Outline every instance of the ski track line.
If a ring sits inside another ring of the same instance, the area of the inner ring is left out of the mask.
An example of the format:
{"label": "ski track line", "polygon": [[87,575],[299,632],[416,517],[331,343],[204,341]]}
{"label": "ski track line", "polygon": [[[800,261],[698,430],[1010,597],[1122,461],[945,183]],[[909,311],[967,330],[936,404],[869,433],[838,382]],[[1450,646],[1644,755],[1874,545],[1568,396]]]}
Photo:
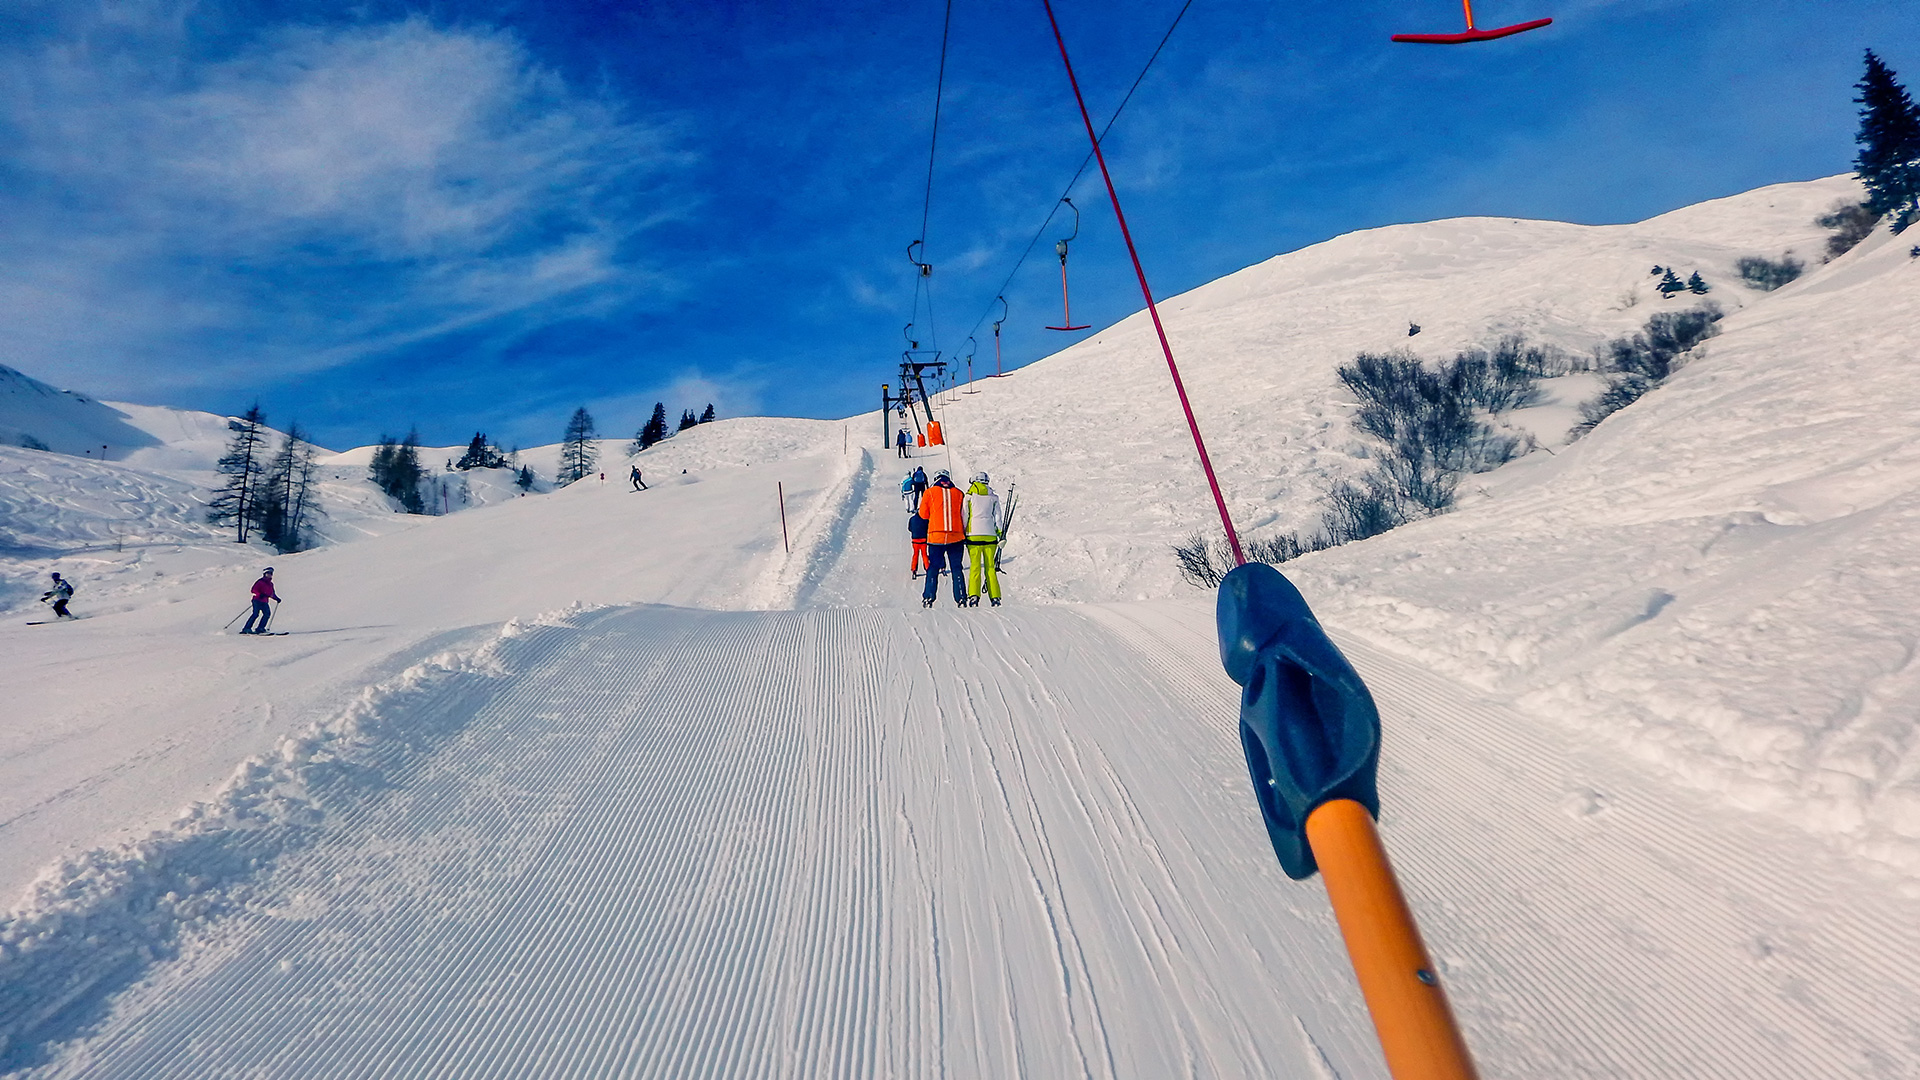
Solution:
{"label": "ski track line", "polygon": [[[168,875],[187,895],[168,894],[177,920],[136,957],[136,969],[190,941],[207,915],[181,914],[181,907],[219,914],[252,895],[251,881],[234,875],[237,868],[267,866],[307,847],[321,833],[307,820],[336,794],[408,774],[417,740],[436,741],[456,730],[460,719],[504,688],[495,676],[540,655],[562,628],[537,620],[516,629],[512,623],[478,650],[434,655],[406,669],[332,722],[288,739],[269,759],[250,759],[227,786],[182,826],[143,845],[135,866],[120,872],[127,854],[108,853],[124,895],[113,900],[135,914],[156,873]],[[116,948],[127,934],[124,926],[96,927],[95,912],[84,911],[75,925],[105,938],[107,951]],[[102,996],[121,974],[119,970],[96,972],[69,998],[78,999],[82,990]],[[415,711],[416,730],[404,738],[389,730],[388,713],[398,707]],[[82,976],[102,960],[82,955],[74,959]],[[202,875],[182,874],[183,868],[201,867]],[[350,827],[350,814],[339,819]]]}
{"label": "ski track line", "polygon": [[[486,1038],[489,1033],[469,1025],[473,1015],[468,1015],[468,1024],[452,1024],[450,1045],[468,1045],[468,1055],[481,1052],[473,1048],[483,1044],[494,1057],[490,1063],[462,1058],[457,1055],[435,1059],[420,1056],[415,1062],[416,1068],[408,1068],[404,1061],[386,1061],[387,1068],[381,1068],[378,1058],[394,1049],[405,1049],[405,1044],[376,1051],[350,1060],[357,1074],[437,1074],[441,1076],[464,1076],[468,1074],[513,1074],[513,1068],[498,1069],[507,1062],[522,1061],[539,1072],[563,1072],[567,1074],[591,1074],[593,1062],[578,1059],[579,1053],[591,1053],[591,1047],[598,1044],[604,1054],[607,1040],[596,1044],[587,1039],[588,1051],[574,1051],[574,1057],[551,1051],[536,1054],[526,1048],[526,1039],[532,1030],[556,1030],[565,1036],[560,1043],[581,1043],[573,1037],[588,1029],[592,1018],[590,1009],[567,1025],[565,1021],[538,1011],[519,1024],[503,1024],[498,1016],[493,1019],[493,1038]],[[684,1070],[722,1074],[742,1074],[737,1053],[742,1043],[753,1042],[756,1028],[749,1022],[743,1022],[743,1036],[732,1042],[714,1042],[705,1049],[678,1052],[678,1057],[661,1057],[652,1062],[642,1058],[629,1064],[642,1071],[652,1070],[657,1074],[684,1074]],[[666,872],[681,882],[690,882],[689,887],[666,898],[666,903],[655,903],[650,914],[658,920],[663,907],[678,907],[696,909],[711,907],[715,897],[727,891],[716,887],[716,875],[736,869],[725,863],[716,863],[705,880],[694,880],[698,851],[685,851],[679,863],[666,863]],[[577,945],[568,951],[564,934],[550,934],[545,938],[534,938],[534,951],[551,951],[553,958],[542,977],[529,983],[537,999],[564,999],[565,994],[557,994],[559,983],[568,977],[568,969],[576,970],[585,961],[580,953],[592,945],[587,935],[575,934],[571,937]],[[767,945],[763,931],[734,949],[720,949],[695,958],[709,967],[717,967],[735,976],[735,983],[744,985],[752,981],[738,978]],[[696,1015],[743,1018],[743,997],[737,992],[730,997],[701,997],[689,1009]],[[676,969],[648,969],[643,965],[633,973],[636,980],[651,973],[659,981],[659,986],[670,988],[703,982],[703,973],[684,963]],[[735,714],[747,717],[766,717],[777,714],[772,711],[774,682],[769,680],[761,685],[759,693],[735,704]],[[689,671],[698,671],[706,663],[730,663],[736,656],[737,641],[730,644],[715,643],[711,655],[681,655],[675,658]],[[696,695],[704,689],[695,679],[684,685],[679,698],[666,691],[663,711],[669,714],[684,706],[683,700],[689,691]],[[429,981],[460,990],[475,971],[468,968],[439,976]],[[781,896],[781,888],[768,888],[764,882],[750,882],[737,890],[737,896]],[[527,881],[524,896],[566,896],[567,888],[550,888],[563,882],[548,882],[543,887]],[[446,1005],[440,1000],[440,1009],[430,1009],[415,1027],[415,1032],[427,1028],[447,1028],[435,1020],[452,1019],[443,1015]],[[485,946],[467,954],[468,964],[479,963],[501,943],[494,938],[481,938]],[[416,928],[405,919],[387,920],[397,938],[404,938]],[[527,696],[557,698],[555,688],[540,688],[530,679]],[[658,1047],[672,1047],[677,1040],[647,1040],[647,1030],[641,1029],[630,1033]],[[765,803],[782,795],[779,789],[761,788],[760,810]],[[518,1027],[518,1039],[499,1040],[500,1026]],[[556,772],[572,771],[576,765],[568,758],[555,763]],[[620,920],[635,917],[630,911],[608,911],[609,919]],[[678,1017],[684,1021],[687,1010],[677,1014],[666,1011],[659,1022],[671,1022]],[[709,740],[701,749],[711,760],[716,740]],[[609,802],[609,813],[617,813],[623,808],[617,798]],[[588,853],[566,852],[569,862],[576,855],[591,865]],[[683,808],[700,804],[694,799],[679,799]],[[784,642],[774,649],[791,653],[791,642]],[[645,755],[653,746],[642,744],[636,748],[639,755]],[[579,834],[591,838],[598,828],[587,828]],[[245,1062],[248,1056],[237,1052],[234,1058]],[[665,957],[672,958],[672,949],[663,949]],[[322,875],[329,867],[318,867]],[[648,1013],[646,1008],[633,1015]],[[677,743],[675,749],[688,749]],[[261,1057],[253,1057],[252,1061],[261,1061]],[[137,1074],[132,1069],[124,1074]],[[572,1005],[580,1005],[580,1001],[572,1001]],[[600,894],[606,897],[611,890]],[[768,653],[765,647],[759,653]]]}
{"label": "ski track line", "polygon": [[[1489,703],[1343,635],[1341,645],[1367,676],[1388,727],[1382,767],[1383,827],[1413,903],[1424,915],[1433,952],[1454,983],[1454,1001],[1488,1076],[1905,1076],[1920,1055],[1920,1001],[1903,959],[1920,954],[1920,910],[1861,868],[1807,842],[1782,849],[1778,826],[1667,788],[1587,740]],[[1107,608],[1086,612],[1131,638],[1154,663],[1191,668],[1195,682],[1218,672],[1204,612]],[[1234,724],[1235,690],[1219,675],[1216,708],[1224,733]],[[1600,800],[1597,813],[1569,809],[1574,800]]]}
{"label": "ski track line", "polygon": [[[259,984],[272,979],[271,966],[263,962],[257,968],[249,981],[240,982],[230,999],[238,1010],[244,1011],[245,1003],[251,999],[251,992],[259,990]],[[412,932],[414,926],[404,917],[376,923],[372,929],[387,932],[387,937],[402,937]],[[322,861],[318,867],[318,873],[324,875],[337,875],[343,867],[338,861]],[[365,828],[367,824],[364,814],[353,814],[344,819],[345,824]],[[524,684],[515,688],[519,693],[508,700],[509,706],[517,698],[524,698],[527,688]],[[401,774],[396,776],[396,786],[403,786],[408,776]],[[435,793],[430,787],[424,795],[431,796]],[[186,1034],[192,1035],[189,1028]],[[482,823],[496,825],[501,823]]]}
{"label": "ski track line", "polygon": [[[605,608],[520,640],[508,684],[453,685],[381,721],[371,765],[314,773],[325,821],[247,889],[248,907],[184,936],[180,954],[121,996],[98,1028],[30,1076],[55,1077],[869,1077],[1385,1076],[1322,886],[1280,874],[1247,793],[1231,686],[1219,670],[1207,612],[1174,604],[968,611],[870,608],[767,613]],[[1875,893],[1847,861],[1812,844],[1782,847],[1763,822],[1666,789],[1597,747],[1342,637],[1387,717],[1384,832],[1488,1080],[1503,1077],[1898,1077],[1920,1058],[1920,995],[1902,970],[1920,950],[1920,905]]]}
{"label": "ski track line", "polygon": [[[1289,1017],[1275,1000],[1298,994],[1297,1008],[1324,1013],[1328,1000],[1358,1007],[1357,992],[1317,975],[1316,967],[1344,977],[1344,969],[1311,963],[1316,950],[1287,912],[1271,920],[1262,894],[1249,903],[1243,870],[1277,878],[1251,830],[1222,839],[1210,815],[1188,816],[1188,773],[1168,788],[1159,768],[1186,730],[1177,719],[1188,713],[1137,677],[1143,665],[1098,627],[1064,609],[927,615],[919,638],[928,670],[970,672],[931,685],[947,730],[941,744],[915,754],[953,778],[941,816],[969,828],[943,831],[937,859],[943,877],[1028,884],[1027,892],[958,905],[939,895],[940,985],[947,993],[948,1071],[956,1075],[1286,1075],[1306,1065],[1299,1048],[1272,1035]],[[1164,897],[1154,895],[1161,873],[1133,865],[1138,840],[1122,828],[1135,784],[1167,798],[1156,834],[1164,830],[1194,854]],[[1136,743],[1146,748],[1122,770],[1112,752]],[[1159,930],[1147,913],[1170,913],[1189,922]],[[1222,951],[1161,943],[1229,941]],[[1034,1020],[1058,1015],[1058,1033],[1042,1034]],[[1298,959],[1274,969],[1254,956]],[[1092,760],[1113,761],[1109,770],[1086,767]],[[965,628],[968,638],[953,640],[949,627]],[[1339,953],[1319,949],[1326,962],[1340,962]]]}
{"label": "ski track line", "polygon": [[770,572],[758,583],[756,607],[785,610],[804,606],[802,600],[813,593],[837,562],[861,510],[865,507],[876,466],[871,451],[860,447],[857,461],[850,464],[841,456],[842,469],[816,499],[805,519],[795,524],[791,549],[780,553]]}

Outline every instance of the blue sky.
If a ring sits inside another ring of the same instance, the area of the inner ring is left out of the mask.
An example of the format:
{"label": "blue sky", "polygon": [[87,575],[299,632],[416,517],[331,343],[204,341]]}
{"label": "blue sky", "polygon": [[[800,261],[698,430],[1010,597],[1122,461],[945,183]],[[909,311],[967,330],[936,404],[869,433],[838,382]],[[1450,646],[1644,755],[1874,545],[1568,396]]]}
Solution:
{"label": "blue sky", "polygon": [[[834,418],[872,408],[901,348],[915,281],[904,247],[919,235],[943,2],[728,3],[723,0],[359,3],[252,0],[13,0],[0,16],[0,363],[97,396],[233,413],[258,398],[274,423],[297,419],[328,446],[345,447],[417,426],[428,443],[459,443],[482,428],[507,445],[554,442],[574,407],[587,405],[605,435],[631,435],[653,405]],[[1482,26],[1552,15],[1552,28],[1491,44],[1451,49],[1390,45],[1391,32],[1454,30],[1462,17],[1452,0],[1286,4],[1197,0],[1105,145],[1157,294],[1169,296],[1283,251],[1370,226],[1475,213],[1617,223],[1762,185],[1850,169],[1862,48],[1872,47],[1920,90],[1920,1],[1480,0]],[[1087,150],[1039,0],[956,0],[925,258],[936,266],[928,341],[959,351]],[[1097,117],[1117,104],[1183,0],[1057,0],[1063,28]],[[1074,255],[1075,320],[1103,327],[1141,306],[1097,174],[1074,190],[1085,217]],[[1072,339],[1039,329],[1058,318],[1056,227],[1008,286],[1008,366],[1030,362]],[[980,326],[978,352],[990,367],[991,332]]]}

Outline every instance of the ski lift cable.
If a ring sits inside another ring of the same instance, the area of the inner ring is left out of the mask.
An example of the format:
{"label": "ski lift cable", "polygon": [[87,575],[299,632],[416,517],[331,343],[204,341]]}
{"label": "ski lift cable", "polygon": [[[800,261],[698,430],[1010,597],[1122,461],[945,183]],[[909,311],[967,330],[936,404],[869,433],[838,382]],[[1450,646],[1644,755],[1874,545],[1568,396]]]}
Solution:
{"label": "ski lift cable", "polygon": [[936,90],[929,150],[929,157],[923,202],[923,216],[918,242],[924,246],[928,229],[939,123],[944,87],[944,71],[949,48],[952,5],[952,0],[947,0],[943,25],[941,48],[936,80]]}
{"label": "ski lift cable", "polygon": [[[949,49],[953,0],[946,0],[929,146],[928,164],[923,196],[923,215],[918,239],[907,246],[907,256],[916,266],[915,289],[912,317],[917,323],[920,314],[921,300],[924,294],[927,310],[927,341],[937,346],[937,331],[933,323],[931,284],[932,265],[924,259],[927,234],[929,226],[940,117],[944,94],[944,75]],[[914,254],[917,247],[920,255]]]}
{"label": "ski lift cable", "polygon": [[1117,223],[1133,264],[1143,296],[1171,375],[1172,379],[1237,567],[1246,565],[1246,559],[1179,373],[1146,276],[1128,227],[1095,130],[1071,64],[1060,28],[1049,0],[1043,2],[1081,115],[1114,210]]}
{"label": "ski lift cable", "polygon": [[[1045,219],[1040,225],[996,292],[996,298],[970,329],[969,334],[976,334],[987,319],[993,304],[1005,302],[1000,299],[1021,267],[1046,234],[1061,205],[1070,195],[1094,159],[1094,152],[1089,150],[1058,199],[1054,201]],[[1164,49],[1195,0],[1185,0],[1152,53],[1099,133],[1098,140],[1104,140],[1125,109]]]}

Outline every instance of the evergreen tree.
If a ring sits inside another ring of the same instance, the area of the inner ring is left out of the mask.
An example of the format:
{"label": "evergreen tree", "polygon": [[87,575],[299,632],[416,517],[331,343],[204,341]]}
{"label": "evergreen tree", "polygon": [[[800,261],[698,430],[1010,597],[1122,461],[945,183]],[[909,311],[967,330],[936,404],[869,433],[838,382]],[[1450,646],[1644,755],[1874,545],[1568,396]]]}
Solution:
{"label": "evergreen tree", "polygon": [[650,418],[640,431],[637,440],[639,449],[643,450],[665,439],[668,435],[666,413],[663,403],[657,402]]}
{"label": "evergreen tree", "polygon": [[1685,290],[1686,286],[1672,269],[1668,267],[1656,288],[1665,298],[1670,298],[1675,294]]}
{"label": "evergreen tree", "polygon": [[236,542],[245,543],[253,525],[258,489],[265,473],[264,414],[256,402],[243,416],[229,423],[234,433],[226,452],[216,464],[216,470],[226,478],[209,505],[207,519],[211,524],[232,524],[236,529]]}
{"label": "evergreen tree", "polygon": [[535,477],[530,467],[523,464],[520,468],[516,477],[516,483],[523,491],[531,489],[535,483]]}
{"label": "evergreen tree", "polygon": [[1686,283],[1687,291],[1697,295],[1704,295],[1710,292],[1710,287],[1696,270],[1690,276]]}
{"label": "evergreen tree", "polygon": [[708,403],[705,408],[699,419],[700,424],[710,422],[716,419],[715,409],[712,403]]}
{"label": "evergreen tree", "polygon": [[490,444],[484,432],[477,432],[463,455],[453,467],[463,471],[478,468],[498,468],[505,467],[508,461],[498,448]]}
{"label": "evergreen tree", "polygon": [[699,421],[696,415],[691,409],[683,410],[676,432],[683,431],[697,425]]}
{"label": "evergreen tree", "polygon": [[593,441],[596,435],[593,419],[584,407],[579,407],[569,420],[563,438],[559,479],[560,484],[569,484],[583,478],[594,469],[597,461],[597,448]]}
{"label": "evergreen tree", "polygon": [[1862,106],[1857,141],[1861,149],[1856,159],[1856,172],[1868,191],[1868,209],[1877,215],[1893,214],[1893,229],[1897,234],[1920,216],[1920,110],[1892,72],[1871,50],[1867,50],[1865,76],[1855,87],[1862,93],[1854,100]]}
{"label": "evergreen tree", "polygon": [[410,431],[404,442],[396,443],[391,436],[383,436],[370,465],[370,479],[388,495],[399,501],[406,512],[420,515],[425,509],[425,501],[421,486],[424,474],[418,458],[419,436],[415,430]]}

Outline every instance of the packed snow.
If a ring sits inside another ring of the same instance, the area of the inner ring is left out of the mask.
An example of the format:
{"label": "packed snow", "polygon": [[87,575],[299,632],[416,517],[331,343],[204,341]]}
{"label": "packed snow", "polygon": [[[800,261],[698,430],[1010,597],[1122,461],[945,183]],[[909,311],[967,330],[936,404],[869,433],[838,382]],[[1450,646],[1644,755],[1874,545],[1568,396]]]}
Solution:
{"label": "packed snow", "polygon": [[[293,556],[238,543],[203,520],[227,418],[94,400],[0,370],[0,426],[52,449],[0,448],[0,595],[8,719],[0,727],[0,886],[20,899],[0,931],[0,1066],[27,1076],[1384,1076],[1322,889],[1279,873],[1248,795],[1207,594],[1179,580],[1170,547],[1217,525],[1144,313],[1017,373],[943,391],[935,405],[950,442],[901,461],[883,441],[886,418],[724,420],[691,428],[637,456],[648,490],[631,489],[625,440],[602,440],[600,470],[553,491],[557,446],[520,453],[544,482],[524,494],[505,470],[432,470],[437,515],[406,516],[365,479],[371,447],[322,455],[323,543]],[[1557,379],[1524,422],[1543,448],[1467,483],[1454,511],[1284,565],[1370,683],[1385,721],[1382,828],[1484,1076],[1912,1076],[1920,1059],[1920,795],[1920,558],[1919,261],[1886,232],[1775,293],[1745,287],[1736,259],[1820,249],[1813,217],[1858,189],[1839,178],[1763,189],[1620,227],[1472,218],[1371,230],[1291,253],[1163,302],[1168,329],[1236,521],[1249,535],[1311,527],[1327,489],[1370,464],[1334,369],[1359,351],[1407,348],[1433,361],[1512,332],[1577,355],[1693,298],[1660,299],[1649,266],[1701,272],[1728,318],[1667,383],[1574,442],[1565,431],[1595,377]],[[1006,608],[920,610],[898,481],[912,464],[990,474],[1020,498],[1004,561]],[[223,631],[268,563],[285,598],[269,639]],[[50,569],[75,578],[77,623],[28,627]]]}

